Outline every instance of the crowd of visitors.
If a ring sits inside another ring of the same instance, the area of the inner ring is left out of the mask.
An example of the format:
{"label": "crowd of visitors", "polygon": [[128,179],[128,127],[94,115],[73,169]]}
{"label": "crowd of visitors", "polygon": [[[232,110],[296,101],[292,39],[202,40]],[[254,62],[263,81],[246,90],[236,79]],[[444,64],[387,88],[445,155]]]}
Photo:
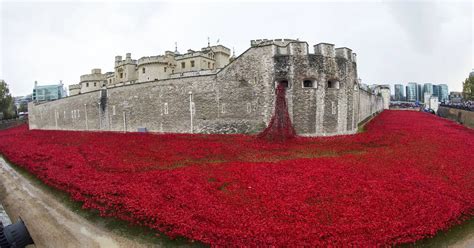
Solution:
{"label": "crowd of visitors", "polygon": [[442,106],[454,108],[470,111],[474,111],[474,101],[463,101],[465,102],[457,103],[441,103],[440,106]]}
{"label": "crowd of visitors", "polygon": [[418,103],[412,102],[391,102],[390,104],[390,108],[393,108],[398,109],[396,108],[402,109],[411,108],[416,109],[420,108],[420,105]]}

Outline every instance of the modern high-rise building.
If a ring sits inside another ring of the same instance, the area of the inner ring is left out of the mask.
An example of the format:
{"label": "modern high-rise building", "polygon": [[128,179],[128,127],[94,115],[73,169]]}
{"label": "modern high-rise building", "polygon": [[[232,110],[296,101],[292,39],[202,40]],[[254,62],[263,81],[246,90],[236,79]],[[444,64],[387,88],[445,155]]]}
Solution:
{"label": "modern high-rise building", "polygon": [[438,85],[433,85],[433,92],[432,96],[434,96],[438,97],[439,100],[440,90],[440,86]]}
{"label": "modern high-rise building", "polygon": [[439,84],[438,87],[438,98],[439,102],[447,102],[449,99],[449,93],[448,86],[445,84]]}
{"label": "modern high-rise building", "polygon": [[[406,101],[414,102],[418,101],[419,102],[425,102],[425,95],[429,96],[429,97],[433,96],[437,97],[439,102],[447,102],[449,99],[449,92],[447,84],[442,84],[436,85],[431,83],[419,84],[415,82],[409,82],[406,87]],[[397,88],[404,87],[396,83],[395,88],[395,100],[397,100]]]}
{"label": "modern high-rise building", "polygon": [[407,84],[406,89],[406,101],[412,102],[416,102],[419,98],[418,97],[418,84],[413,82],[411,82]]}
{"label": "modern high-rise building", "polygon": [[423,86],[423,93],[427,92],[428,93],[433,94],[433,84],[431,83],[425,83]]}
{"label": "modern high-rise building", "polygon": [[35,80],[35,86],[33,90],[32,96],[32,100],[37,102],[42,101],[50,101],[55,100],[66,97],[67,96],[64,87],[63,83],[61,81],[59,84],[53,85],[45,85],[39,86],[37,82]]}
{"label": "modern high-rise building", "polygon": [[395,93],[395,99],[393,100],[398,101],[404,101],[406,100],[404,94],[404,88],[402,84],[396,84],[394,85]]}
{"label": "modern high-rise building", "polygon": [[416,86],[417,90],[417,97],[416,101],[421,102],[423,101],[423,86],[420,84],[415,83],[417,87]]}

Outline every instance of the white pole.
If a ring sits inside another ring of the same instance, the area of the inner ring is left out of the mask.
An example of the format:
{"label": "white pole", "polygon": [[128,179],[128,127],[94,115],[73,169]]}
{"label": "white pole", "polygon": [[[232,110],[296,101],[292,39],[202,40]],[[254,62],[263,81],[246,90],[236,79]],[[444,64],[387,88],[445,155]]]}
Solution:
{"label": "white pole", "polygon": [[86,130],[88,130],[88,124],[87,109],[87,104],[84,104],[85,112],[85,120]]}
{"label": "white pole", "polygon": [[125,133],[127,129],[126,124],[126,114],[124,110],[123,115],[123,121],[124,127],[124,131]]}
{"label": "white pole", "polygon": [[55,127],[57,130],[58,126],[58,113],[56,109],[54,113],[55,113]]}
{"label": "white pole", "polygon": [[187,94],[189,94],[189,99],[190,115],[190,132],[193,133],[193,113],[192,98],[192,93],[191,91]]}
{"label": "white pole", "polygon": [[99,110],[98,108],[99,113],[98,111],[99,125],[99,130],[101,130],[101,104],[99,101],[98,105],[99,103]]}

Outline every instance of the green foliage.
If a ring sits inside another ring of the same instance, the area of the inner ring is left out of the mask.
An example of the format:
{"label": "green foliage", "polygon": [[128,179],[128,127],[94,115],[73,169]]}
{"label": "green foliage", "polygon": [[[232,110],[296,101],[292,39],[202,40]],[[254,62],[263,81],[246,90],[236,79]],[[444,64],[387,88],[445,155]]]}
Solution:
{"label": "green foliage", "polygon": [[1,80],[0,81],[0,112],[3,113],[3,118],[6,119],[12,118],[16,116],[14,102],[13,98],[9,92],[9,90],[8,86],[5,81]]}
{"label": "green foliage", "polygon": [[468,77],[470,78],[466,78],[466,79],[463,83],[463,96],[465,100],[474,100],[474,77]]}
{"label": "green foliage", "polygon": [[18,112],[28,112],[28,104],[25,102],[21,102],[21,103],[18,109]]}

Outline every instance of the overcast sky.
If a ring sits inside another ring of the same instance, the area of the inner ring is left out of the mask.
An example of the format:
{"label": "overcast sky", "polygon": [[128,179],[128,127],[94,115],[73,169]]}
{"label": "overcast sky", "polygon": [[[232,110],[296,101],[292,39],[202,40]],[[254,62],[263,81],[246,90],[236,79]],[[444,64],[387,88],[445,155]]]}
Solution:
{"label": "overcast sky", "polygon": [[450,91],[461,91],[463,81],[474,66],[473,2],[379,2],[263,2],[259,3],[243,2],[222,3],[212,2],[191,3],[149,2],[134,3],[130,2],[115,3],[111,2],[12,2],[0,0],[0,79],[6,80],[14,96],[31,94],[35,79],[41,84],[53,84],[62,80],[67,85],[78,83],[80,75],[90,73],[91,68],[101,68],[103,72],[113,71],[114,56],[131,52],[134,59],[146,56],[163,54],[165,50],[174,50],[174,43],[178,42],[178,50],[184,52],[188,49],[199,49],[207,45],[207,36],[214,45],[219,38],[221,44],[234,49],[237,56],[249,47],[251,39],[298,38],[309,43],[311,53],[313,45],[322,42],[332,43],[339,47],[348,47],[358,54],[358,73],[364,84],[389,84],[415,82],[447,83]]}

